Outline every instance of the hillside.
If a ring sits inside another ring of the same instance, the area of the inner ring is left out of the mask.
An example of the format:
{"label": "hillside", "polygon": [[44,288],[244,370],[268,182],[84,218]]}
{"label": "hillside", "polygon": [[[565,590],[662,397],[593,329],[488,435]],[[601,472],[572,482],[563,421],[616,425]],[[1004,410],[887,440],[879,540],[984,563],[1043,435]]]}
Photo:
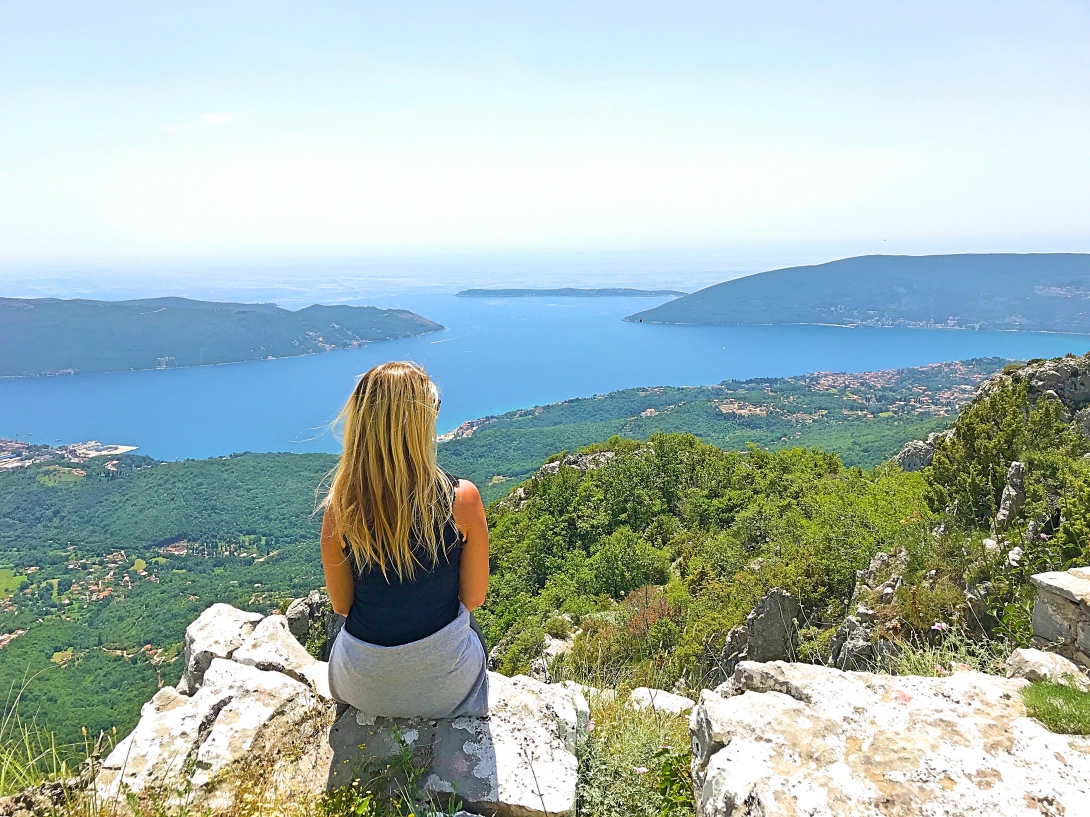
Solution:
{"label": "hillside", "polygon": [[744,450],[749,443],[771,450],[794,446],[813,446],[838,454],[848,466],[870,468],[890,457],[906,442],[945,427],[961,406],[970,400],[977,385],[1009,362],[998,357],[885,371],[856,373],[817,373],[785,378],[762,378],[697,387],[656,387],[624,390],[594,397],[574,399],[468,422],[446,436],[439,449],[443,466],[476,482],[487,502],[506,494],[511,485],[532,474],[549,455],[575,449],[616,436],[642,440],[657,432],[686,432],[726,450]]}
{"label": "hillside", "polygon": [[418,335],[443,329],[440,325],[406,310],[369,307],[313,305],[293,312],[271,304],[217,303],[170,297],[124,301],[0,298],[0,377],[182,367],[294,356],[336,349],[355,348],[367,342]]}
{"label": "hillside", "polygon": [[1090,333],[1090,254],[982,254],[976,255],[896,256],[861,256],[818,265],[773,270],[725,282],[625,318],[636,322],[691,324],[823,324],[849,326],[960,328]]}

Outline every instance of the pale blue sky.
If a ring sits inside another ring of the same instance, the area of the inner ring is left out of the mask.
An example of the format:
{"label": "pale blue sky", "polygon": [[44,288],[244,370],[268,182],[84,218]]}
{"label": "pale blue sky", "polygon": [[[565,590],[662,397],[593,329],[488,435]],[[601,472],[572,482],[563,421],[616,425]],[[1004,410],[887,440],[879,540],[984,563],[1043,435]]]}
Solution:
{"label": "pale blue sky", "polygon": [[188,3],[0,1],[0,263],[76,260],[564,251],[713,252],[724,263],[785,247],[813,259],[877,251],[1090,250],[1090,4],[1083,2],[873,2],[652,3],[258,2]]}

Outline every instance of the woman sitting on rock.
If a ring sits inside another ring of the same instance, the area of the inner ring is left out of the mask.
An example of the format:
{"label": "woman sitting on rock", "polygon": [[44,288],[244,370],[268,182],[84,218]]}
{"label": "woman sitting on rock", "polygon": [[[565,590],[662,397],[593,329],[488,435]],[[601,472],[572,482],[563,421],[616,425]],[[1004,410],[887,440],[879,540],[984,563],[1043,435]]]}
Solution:
{"label": "woman sitting on rock", "polygon": [[347,617],[329,655],[329,687],[335,698],[373,716],[436,718],[484,714],[487,709],[486,651],[471,611],[484,603],[489,573],[487,524],[480,496],[473,483],[449,475],[436,464],[436,424],[440,403],[437,388],[419,365],[393,361],[370,369],[360,380],[340,415],[344,430],[343,454],[324,503],[321,549],[327,587],[334,611]]}

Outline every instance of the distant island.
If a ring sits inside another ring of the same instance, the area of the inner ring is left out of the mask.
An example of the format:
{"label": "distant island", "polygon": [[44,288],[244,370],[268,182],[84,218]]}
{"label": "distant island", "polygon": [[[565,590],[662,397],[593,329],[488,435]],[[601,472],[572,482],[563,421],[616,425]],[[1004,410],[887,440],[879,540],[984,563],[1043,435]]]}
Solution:
{"label": "distant island", "polygon": [[649,290],[629,288],[592,288],[588,289],[572,288],[539,289],[529,288],[518,288],[516,289],[468,289],[456,293],[456,297],[482,298],[556,297],[677,297],[687,295],[685,292],[673,290]]}
{"label": "distant island", "polygon": [[194,366],[295,356],[338,349],[356,348],[368,342],[419,335],[444,329],[441,325],[406,310],[353,306],[310,306],[293,312],[272,304],[220,303],[171,297],[120,301],[0,298],[0,377],[87,373]]}
{"label": "distant island", "polygon": [[685,324],[820,324],[846,326],[950,328],[1090,333],[1090,254],[968,254],[921,256],[861,256],[818,265],[787,268],[752,275],[714,285],[624,319],[637,322]]}

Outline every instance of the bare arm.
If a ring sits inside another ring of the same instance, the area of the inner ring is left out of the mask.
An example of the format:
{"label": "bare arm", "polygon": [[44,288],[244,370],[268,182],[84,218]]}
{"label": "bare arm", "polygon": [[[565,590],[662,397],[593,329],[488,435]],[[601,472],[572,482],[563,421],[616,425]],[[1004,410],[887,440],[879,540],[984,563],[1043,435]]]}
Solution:
{"label": "bare arm", "polygon": [[327,509],[323,518],[321,537],[321,553],[327,589],[334,611],[339,614],[347,616],[353,600],[354,586],[350,563],[343,550],[343,540],[337,528],[332,511]]}
{"label": "bare arm", "polygon": [[453,507],[455,523],[465,539],[460,564],[460,600],[471,611],[481,606],[485,601],[489,576],[489,537],[485,513],[479,491],[473,483],[463,479],[459,480]]}

